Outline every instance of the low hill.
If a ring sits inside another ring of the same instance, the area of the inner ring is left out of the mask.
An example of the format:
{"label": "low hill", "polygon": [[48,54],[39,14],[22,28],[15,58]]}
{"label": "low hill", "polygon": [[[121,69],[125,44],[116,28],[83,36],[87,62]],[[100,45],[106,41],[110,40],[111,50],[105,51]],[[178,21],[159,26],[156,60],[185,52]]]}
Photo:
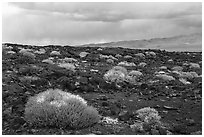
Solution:
{"label": "low hill", "polygon": [[88,47],[121,47],[135,49],[162,49],[170,51],[202,51],[202,34],[200,33],[195,33],[197,34],[184,35],[172,37],[166,38],[155,38],[147,40],[138,40],[122,41],[106,43],[94,44],[89,44],[81,45],[79,46]]}

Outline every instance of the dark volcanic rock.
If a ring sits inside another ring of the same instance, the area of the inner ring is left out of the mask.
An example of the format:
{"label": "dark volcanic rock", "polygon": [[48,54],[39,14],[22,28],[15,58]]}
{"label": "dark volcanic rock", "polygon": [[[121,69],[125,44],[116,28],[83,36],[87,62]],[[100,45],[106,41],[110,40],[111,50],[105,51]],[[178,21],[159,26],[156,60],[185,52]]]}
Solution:
{"label": "dark volcanic rock", "polygon": [[175,132],[175,134],[187,134],[187,127],[185,125],[181,124],[178,124],[173,127],[173,132]]}
{"label": "dark volcanic rock", "polygon": [[[202,69],[202,52],[169,52],[164,50],[115,48],[111,47],[102,48],[96,47],[82,47],[60,46],[53,45],[45,46],[35,46],[12,44],[8,44],[9,47],[4,47],[2,54],[2,134],[62,134],[66,135],[73,134],[81,134],[81,135],[93,133],[98,134],[116,134],[114,135],[145,134],[163,135],[170,134],[202,134]],[[24,115],[25,105],[29,97],[51,88],[58,88],[68,92],[75,93],[85,99],[89,104],[97,109],[101,117],[110,117],[110,119],[118,119],[118,123],[109,123],[100,122],[90,127],[82,129],[69,129],[49,127],[34,128],[25,124]],[[142,72],[143,76],[137,83],[132,84],[125,81],[120,83],[107,83],[103,77],[106,72],[119,63],[125,61],[131,62],[137,65],[133,67],[125,67],[129,72],[133,70]],[[142,130],[137,131],[130,128],[138,119],[137,116],[132,114],[140,108],[149,107],[156,109],[161,117],[161,125],[154,126],[150,124],[144,124]],[[176,66],[182,66],[184,72],[195,71],[199,76],[188,80],[191,84],[185,85],[179,81],[179,75],[171,72],[171,68]],[[75,72],[58,66],[64,57],[77,59],[76,66]],[[175,80],[169,81],[164,81],[158,80],[155,76],[155,72],[161,70],[160,66],[165,66],[161,69],[166,74],[175,78]],[[31,49],[32,53],[43,48],[46,52],[42,54],[28,55],[23,55],[18,52],[22,49]],[[42,63],[42,60],[50,58],[51,51],[59,51],[60,55],[53,56],[53,64]],[[196,63],[200,65],[199,69],[190,68],[190,63]],[[82,58],[78,55],[82,52],[88,52],[88,55]],[[113,59],[115,63],[111,64],[105,61],[109,58]],[[147,63],[144,67],[139,63]],[[143,53],[143,57],[138,57]]]}
{"label": "dark volcanic rock", "polygon": [[120,112],[118,117],[119,119],[119,120],[123,121],[127,121],[132,117],[132,113],[126,110],[124,110]]}
{"label": "dark volcanic rock", "polygon": [[76,87],[74,82],[73,79],[70,78],[65,76],[60,77],[58,80],[57,78],[57,82],[60,86],[61,84],[61,88],[64,90],[65,89],[72,91],[76,89],[78,87]]}

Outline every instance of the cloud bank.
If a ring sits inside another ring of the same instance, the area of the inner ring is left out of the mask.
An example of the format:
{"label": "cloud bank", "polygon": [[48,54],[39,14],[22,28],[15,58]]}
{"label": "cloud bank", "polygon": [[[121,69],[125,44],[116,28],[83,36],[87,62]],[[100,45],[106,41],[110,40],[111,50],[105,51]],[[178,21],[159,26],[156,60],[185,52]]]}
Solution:
{"label": "cloud bank", "polygon": [[2,30],[3,42],[9,42],[26,44],[45,45],[51,44],[70,45],[77,45],[91,43],[106,42],[122,40],[148,39],[158,37],[168,37],[178,35],[196,33],[202,33],[202,3],[154,3],[112,3],[66,3],[62,2],[50,3],[41,3],[43,2],[35,3],[31,2],[27,3],[17,2],[19,3],[7,3],[4,7],[2,19]]}

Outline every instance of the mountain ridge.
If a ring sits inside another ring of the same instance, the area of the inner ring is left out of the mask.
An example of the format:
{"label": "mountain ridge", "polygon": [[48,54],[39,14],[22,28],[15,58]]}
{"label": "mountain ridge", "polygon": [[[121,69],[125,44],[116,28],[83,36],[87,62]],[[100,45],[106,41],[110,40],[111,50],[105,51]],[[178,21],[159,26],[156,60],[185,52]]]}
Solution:
{"label": "mountain ridge", "polygon": [[128,40],[112,42],[102,43],[95,43],[79,45],[77,46],[88,47],[119,47],[135,49],[139,48],[140,49],[161,49],[171,51],[202,51],[202,33],[193,33],[195,34],[186,35],[182,35],[164,38],[154,38],[150,39],[134,40]]}

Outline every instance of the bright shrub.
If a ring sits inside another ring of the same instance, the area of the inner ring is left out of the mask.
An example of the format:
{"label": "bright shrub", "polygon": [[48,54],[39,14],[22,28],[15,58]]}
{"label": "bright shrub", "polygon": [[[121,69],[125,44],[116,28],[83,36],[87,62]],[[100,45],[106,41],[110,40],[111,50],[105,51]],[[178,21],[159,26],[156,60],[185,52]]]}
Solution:
{"label": "bright shrub", "polygon": [[81,128],[90,126],[99,121],[99,117],[98,113],[96,109],[90,106],[88,106],[86,101],[82,98],[80,96],[65,92],[58,89],[54,90],[50,89],[48,90],[30,98],[27,103],[26,105],[25,112],[25,120],[30,124],[34,126],[49,126],[64,127]]}
{"label": "bright shrub", "polygon": [[113,83],[111,82],[119,83],[125,81],[125,78],[127,74],[127,72],[126,68],[120,66],[116,66],[114,67],[110,70],[107,72],[106,73],[104,76],[104,79],[108,82]]}

